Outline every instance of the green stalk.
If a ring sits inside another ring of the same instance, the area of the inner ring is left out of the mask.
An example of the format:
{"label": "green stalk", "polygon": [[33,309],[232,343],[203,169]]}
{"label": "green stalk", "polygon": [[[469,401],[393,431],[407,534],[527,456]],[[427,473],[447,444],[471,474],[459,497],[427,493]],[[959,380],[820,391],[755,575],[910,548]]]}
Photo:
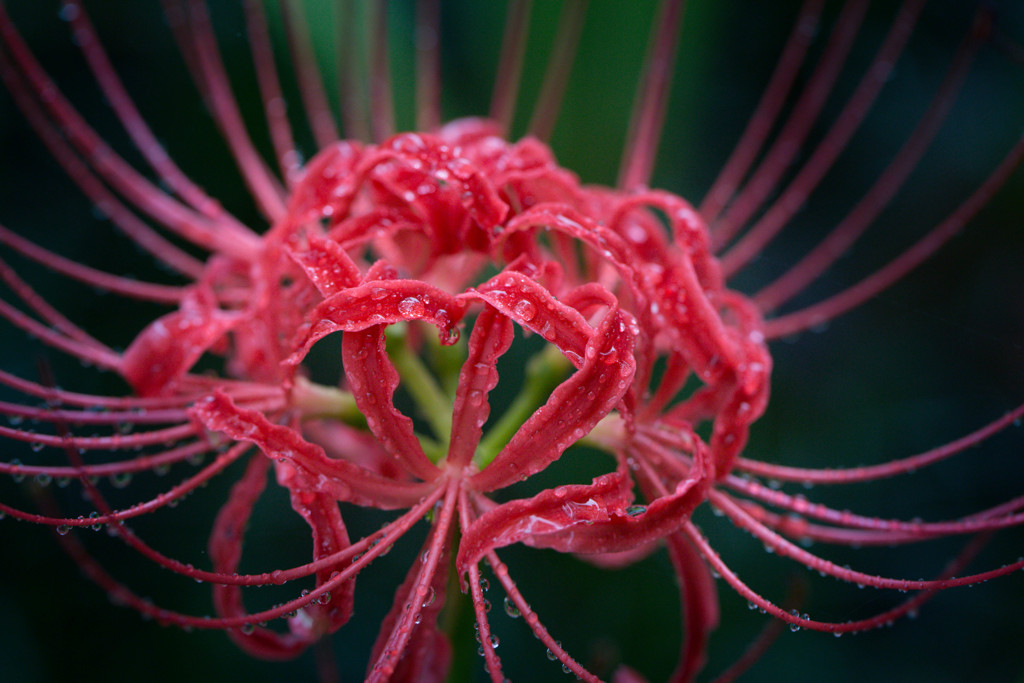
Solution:
{"label": "green stalk", "polygon": [[554,345],[547,345],[542,352],[532,357],[527,365],[524,385],[515,399],[496,424],[492,426],[479,444],[475,458],[478,467],[482,469],[490,463],[511,439],[520,426],[548,399],[554,389],[566,376],[571,367],[570,363]]}
{"label": "green stalk", "polygon": [[366,424],[365,419],[359,410],[352,394],[338,388],[314,383],[302,377],[298,377],[295,381],[293,396],[294,404],[306,419],[325,418],[333,418],[354,427],[365,428]]}
{"label": "green stalk", "polygon": [[[444,609],[440,616],[439,630],[447,634],[452,648],[452,657],[447,682],[458,683],[474,679],[479,659],[475,648],[476,644],[472,635],[475,619],[472,603],[468,595],[462,592],[456,569],[456,553],[452,552],[449,556],[449,570]],[[460,532],[457,528],[453,530],[453,549],[458,547]]]}
{"label": "green stalk", "polygon": [[[399,374],[403,384],[415,403],[418,410],[430,426],[438,440],[436,444],[442,455],[446,452],[450,436],[452,420],[452,400],[441,388],[420,357],[409,349],[405,327],[401,325],[396,325],[389,328],[386,343],[387,353]],[[425,450],[431,450],[424,444]]]}

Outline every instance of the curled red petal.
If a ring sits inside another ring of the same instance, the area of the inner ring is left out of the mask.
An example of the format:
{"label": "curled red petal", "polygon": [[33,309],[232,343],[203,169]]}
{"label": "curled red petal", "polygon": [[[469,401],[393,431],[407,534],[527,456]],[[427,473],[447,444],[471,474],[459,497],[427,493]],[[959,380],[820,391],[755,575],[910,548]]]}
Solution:
{"label": "curled red petal", "polygon": [[562,552],[591,553],[623,552],[662,538],[676,530],[689,519],[692,512],[706,497],[703,481],[688,479],[678,486],[674,493],[657,499],[643,508],[642,512],[636,507],[631,515],[626,510],[618,511],[606,520],[546,534],[527,537],[522,540],[530,546],[556,549]]}
{"label": "curled red petal", "polygon": [[356,214],[336,223],[331,228],[328,237],[347,248],[362,244],[383,233],[392,236],[405,231],[422,231],[422,226],[414,214],[406,207],[376,207],[364,213]]}
{"label": "curled red petal", "polygon": [[[244,533],[252,512],[253,507],[265,488],[267,470],[270,462],[264,458],[251,458],[241,479],[232,487],[227,501],[219,512],[214,523],[208,547],[214,570],[221,573],[231,573],[236,570],[241,559]],[[262,626],[254,626],[250,633],[229,629],[228,634],[237,645],[249,654],[266,659],[290,659],[300,654],[310,642],[290,633],[278,633]],[[241,590],[238,585],[213,585],[213,603],[218,614],[223,617],[234,617],[243,616],[247,613],[243,603]]]}
{"label": "curled red petal", "polygon": [[629,389],[636,367],[632,352],[637,332],[630,316],[619,309],[607,315],[584,350],[582,367],[554,390],[546,403],[534,412],[491,463],[470,478],[469,483],[475,490],[486,491],[506,486],[541,470],[557,458],[573,443],[583,437],[620,402]]}
{"label": "curled red petal", "polygon": [[298,224],[328,216],[336,216],[346,213],[357,188],[354,170],[363,157],[363,151],[358,143],[350,141],[339,141],[323,149],[306,164],[292,191],[288,209],[289,216]]}
{"label": "curled red petal", "polygon": [[531,330],[559,348],[575,367],[582,366],[584,349],[595,332],[580,312],[574,308],[558,301],[545,287],[523,274],[515,271],[505,271],[476,288],[475,294],[491,306],[526,329]]}
{"label": "curled red petal", "polygon": [[146,327],[129,346],[122,356],[120,370],[122,375],[140,396],[152,396],[167,393],[181,376],[188,372],[204,353],[217,343],[239,320],[238,314],[225,312],[219,309],[213,300],[213,295],[205,287],[193,289],[184,299],[179,309],[161,317]]}
{"label": "curled red petal", "polygon": [[484,513],[466,529],[460,542],[456,565],[459,576],[463,574],[469,566],[477,563],[489,551],[539,535],[547,534],[579,525],[589,525],[601,521],[608,521],[616,511],[624,510],[632,501],[632,483],[628,473],[621,470],[597,477],[588,485],[565,485],[543,491],[531,498],[511,501],[497,506]]}
{"label": "curled red petal", "polygon": [[468,357],[461,369],[453,409],[453,415],[448,462],[459,468],[468,465],[481,438],[482,426],[486,421],[489,413],[488,394],[498,383],[497,360],[510,348],[513,338],[512,325],[508,318],[487,307],[477,318],[468,344],[469,350]]}
{"label": "curled red petal", "polygon": [[412,420],[394,407],[393,397],[399,383],[399,376],[386,352],[384,333],[381,325],[367,330],[345,333],[342,343],[342,357],[345,374],[358,408],[365,418],[369,428],[382,444],[408,472],[426,481],[433,481],[441,472],[426,456],[419,441],[414,432]]}
{"label": "curled red petal", "polygon": [[288,255],[303,269],[310,280],[324,297],[329,297],[347,288],[357,286],[362,278],[356,265],[341,246],[335,241],[309,235],[307,248],[303,250],[291,250]]}
{"label": "curled red petal", "polygon": [[[289,488],[292,507],[312,529],[313,553],[314,561],[341,551],[348,548],[351,544],[336,501],[327,495],[300,488]],[[333,633],[349,620],[353,612],[355,581],[354,577],[330,591],[330,597],[323,596],[316,604],[310,604],[289,620],[289,627],[292,633],[303,640],[312,641],[326,634]],[[316,572],[316,586],[319,587],[331,579],[335,568],[329,567]],[[287,486],[289,465],[286,463],[277,467],[279,482]]]}
{"label": "curled red petal", "polygon": [[616,267],[625,283],[631,285],[637,280],[632,249],[620,235],[566,204],[556,203],[545,203],[534,206],[509,220],[500,236],[505,239],[517,232],[542,226],[566,235],[589,246],[603,259]]}
{"label": "curled red petal", "polygon": [[616,297],[603,286],[597,283],[586,283],[569,291],[561,296],[561,302],[579,311],[584,315],[589,317],[596,310],[604,308],[614,308],[618,303]]}
{"label": "curled red petal", "polygon": [[412,280],[372,280],[360,285],[345,289],[329,297],[315,307],[308,317],[309,325],[296,345],[296,350],[285,362],[293,365],[299,363],[317,341],[331,333],[339,331],[351,332],[364,330],[373,326],[391,324],[402,321],[423,320],[439,327],[442,343],[451,343],[454,326],[465,313],[465,301],[423,282]]}
{"label": "curled red petal", "polygon": [[321,447],[307,441],[297,432],[289,427],[273,424],[261,412],[239,408],[226,394],[218,392],[201,400],[190,410],[190,414],[210,430],[223,432],[232,438],[255,443],[271,460],[288,462],[292,469],[277,473],[280,483],[292,490],[302,490],[324,494],[336,500],[388,509],[412,506],[431,490],[427,484],[396,480],[382,476],[350,462],[328,458]]}
{"label": "curled red petal", "polygon": [[[688,521],[693,510],[706,499],[710,479],[707,453],[702,451],[696,459],[689,476],[678,484],[674,492],[659,497],[646,506],[632,506],[631,479],[623,469],[595,480],[591,485],[562,487],[545,491],[530,499],[510,502],[488,510],[466,531],[460,548],[457,566],[460,572],[494,548],[518,542],[565,552],[586,553],[620,553],[663,539]],[[567,502],[567,506],[558,506],[559,500]]]}
{"label": "curled red petal", "polygon": [[[396,136],[381,145],[382,152],[390,151],[401,164],[379,166],[375,175],[383,175],[397,186],[406,190],[398,198],[416,205],[428,224],[439,230],[436,236],[443,251],[459,251],[467,245],[453,243],[446,249],[442,245],[453,237],[472,238],[465,231],[465,222],[458,219],[460,215],[466,216],[484,229],[490,229],[504,220],[509,210],[488,178],[484,177],[479,167],[459,155],[461,148],[451,146],[436,136],[417,133],[409,133]],[[429,192],[422,191],[424,180],[434,186]],[[451,231],[451,227],[461,227],[463,230]],[[481,248],[474,244],[471,248]]]}

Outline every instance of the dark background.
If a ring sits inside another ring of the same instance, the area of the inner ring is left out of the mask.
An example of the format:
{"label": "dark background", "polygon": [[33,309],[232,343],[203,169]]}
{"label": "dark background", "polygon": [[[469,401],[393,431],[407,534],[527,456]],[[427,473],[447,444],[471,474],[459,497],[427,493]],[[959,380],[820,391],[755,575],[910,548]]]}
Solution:
{"label": "dark background", "polygon": [[[747,455],[772,462],[819,467],[877,463],[923,451],[974,429],[1024,401],[1024,174],[1019,172],[977,220],[907,280],[819,331],[774,343],[773,397],[767,414],[755,427]],[[109,603],[101,591],[81,577],[46,529],[0,520],[0,680],[269,680],[313,678],[312,654],[286,664],[247,659],[220,633],[191,633],[160,627]],[[944,593],[925,606],[918,618],[856,637],[785,631],[746,680],[1023,681],[1024,577],[1013,577]],[[690,1],[654,184],[697,202],[720,168],[759,96],[798,4]],[[1024,125],[1024,78],[1019,43],[1024,42],[1024,17],[1014,3],[995,3],[997,39],[983,48],[951,116],[909,184],[860,245],[793,305],[818,301],[886,263],[966,197],[1011,146]],[[504,554],[521,588],[556,638],[584,662],[626,662],[655,681],[670,674],[681,631],[671,569],[664,553],[612,576],[557,554],[512,548]],[[781,239],[731,284],[750,292],[783,271],[846,213],[884,167],[921,114],[973,13],[973,2],[930,2],[902,61],[849,149]],[[263,227],[181,63],[155,2],[88,4],[106,46],[146,118],[182,168],[244,221]],[[552,146],[561,163],[589,182],[613,184],[654,3],[593,3]],[[6,93],[0,93],[0,223],[90,265],[154,280],[175,281],[117,235],[48,158]],[[807,492],[810,498],[866,514],[942,520],[982,509],[1019,494],[1024,486],[1021,431],[1013,428],[950,463],[891,481]],[[694,518],[732,568],[768,598],[781,602],[794,578],[807,590],[802,610],[821,620],[856,619],[892,606],[901,595],[840,584],[776,557],[704,509]],[[445,118],[486,113],[505,3],[445,2],[443,35]],[[39,58],[84,115],[129,161],[139,161],[99,95],[52,2],[14,1],[7,7]],[[358,679],[394,587],[418,550],[408,541],[359,578],[356,618],[331,639],[344,680]],[[161,309],[124,303],[39,271],[10,256],[45,297],[105,342],[121,347]],[[78,533],[111,571],[160,603],[201,614],[210,612],[208,589],[157,570],[101,533]],[[132,526],[167,553],[204,564],[205,535],[227,485],[222,483]],[[814,548],[839,563],[890,576],[912,578],[934,576],[963,543],[955,540],[897,549]],[[306,529],[289,515],[275,515],[286,503],[280,494],[255,518],[245,566],[260,570],[292,565],[308,554]],[[514,680],[564,679],[522,622],[501,615],[501,590],[494,586],[492,619],[508,676]],[[213,2],[215,21],[237,93],[254,130],[261,120],[239,11],[235,2]],[[767,621],[719,581],[723,623],[712,638],[709,676],[733,661]],[[894,4],[876,2],[811,143],[821,137],[866,66],[895,12]],[[554,32],[560,3],[537,3],[514,136],[525,130]],[[39,348],[7,324],[0,328],[2,369],[35,378]],[[123,385],[47,352],[62,387],[120,393]],[[407,3],[392,3],[393,70],[404,73],[410,61],[411,10]],[[1018,559],[1024,535],[1012,530],[996,536],[973,566],[979,571]],[[139,475],[126,500],[139,500],[187,473],[175,469],[164,482]],[[394,78],[400,127],[411,126],[409,77]],[[1,499],[31,508],[23,488],[4,480]],[[329,42],[330,19],[315,19],[319,47]],[[352,533],[373,528],[382,520],[358,517]],[[5,459],[33,455],[5,443]],[[828,2],[823,37],[839,6]]]}

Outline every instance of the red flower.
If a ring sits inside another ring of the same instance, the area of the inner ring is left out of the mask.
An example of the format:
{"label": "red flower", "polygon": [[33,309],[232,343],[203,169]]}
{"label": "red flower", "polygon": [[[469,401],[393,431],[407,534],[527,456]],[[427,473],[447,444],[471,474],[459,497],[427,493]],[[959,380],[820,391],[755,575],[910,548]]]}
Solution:
{"label": "red flower", "polygon": [[[1021,140],[955,210],[904,252],[838,295],[777,315],[859,237],[917,165],[992,28],[984,11],[966,37],[930,107],[863,199],[807,257],[749,298],[726,285],[790,221],[853,137],[909,37],[922,3],[905,2],[845,107],[783,188],[778,186],[808,136],[856,36],[866,3],[846,3],[801,94],[786,102],[822,11],[821,2],[806,2],[761,103],[735,151],[698,210],[673,194],[647,189],[669,90],[683,3],[664,1],[657,17],[618,187],[586,186],[557,163],[547,144],[568,62],[557,55],[529,137],[507,141],[528,11],[513,2],[491,120],[460,119],[441,127],[436,86],[438,6],[421,3],[422,50],[421,132],[394,134],[390,95],[381,86],[387,51],[379,43],[371,69],[369,106],[349,96],[342,111],[349,139],[339,141],[299,12],[281,5],[310,129],[321,151],[299,164],[261,3],[245,3],[248,34],[280,174],[271,172],[246,131],[202,0],[166,4],[167,19],[268,228],[255,231],[223,209],[173,165],[123,89],[79,1],[61,10],[105,96],[162,185],[158,186],[111,150],[52,82],[0,5],[0,68],[8,90],[68,175],[128,238],[179,276],[180,286],[149,283],[88,268],[0,227],[0,241],[13,252],[87,285],[166,307],[119,352],[72,323],[3,262],[0,271],[13,302],[0,301],[0,317],[58,351],[119,375],[133,390],[124,398],[59,389],[44,366],[39,383],[4,371],[0,384],[48,404],[0,403],[13,424],[0,434],[44,452],[38,460],[0,462],[0,474],[77,483],[92,509],[88,517],[59,512],[50,498],[39,495],[42,515],[2,501],[5,515],[55,526],[67,551],[112,598],[162,622],[188,628],[224,629],[243,651],[271,660],[291,657],[350,622],[370,565],[425,526],[427,534],[384,617],[370,655],[367,680],[441,680],[451,673],[457,585],[470,596],[481,654],[492,680],[503,680],[483,566],[503,585],[507,613],[519,616],[565,670],[590,681],[598,675],[565,650],[543,624],[498,553],[513,545],[552,549],[606,568],[630,566],[666,546],[680,591],[685,631],[674,680],[693,680],[720,619],[715,577],[790,627],[841,633],[875,628],[914,611],[938,590],[977,583],[1024,568],[1024,560],[964,575],[978,544],[972,544],[935,578],[912,580],[852,569],[801,544],[900,545],[1021,526],[1020,500],[935,521],[892,519],[842,510],[788,491],[774,483],[836,484],[886,479],[946,460],[1020,419],[1024,406],[956,441],[919,455],[852,469],[802,468],[757,460],[746,454],[749,432],[768,406],[772,360],[766,343],[839,317],[906,275],[960,230],[1006,182],[1024,154]],[[693,519],[699,508],[712,508],[777,554],[842,582],[915,593],[905,601],[860,618],[826,622],[769,601],[724,562]],[[214,617],[173,610],[140,598],[67,532],[80,526],[104,527],[157,566],[213,586]],[[128,521],[174,504],[227,470],[239,470],[211,525],[208,569],[163,554],[129,528]],[[312,560],[286,569],[244,573],[243,548],[271,476],[311,533]],[[135,472],[160,471],[208,455],[214,458],[180,483],[134,504],[117,505],[99,478],[122,487]],[[314,585],[271,607],[249,610],[242,588],[284,585],[310,577]],[[771,627],[725,677],[744,669],[771,642]],[[582,11],[569,3],[564,10],[567,38],[581,28]],[[339,357],[341,380],[334,383],[314,356]],[[388,520],[376,531],[364,531],[365,510],[386,511]],[[569,450],[592,476],[557,469]],[[790,114],[761,153],[776,118],[785,107]],[[616,664],[617,680],[640,680],[640,673]],[[38,433],[19,424],[26,417],[47,426]],[[387,30],[381,2],[375,40]]]}

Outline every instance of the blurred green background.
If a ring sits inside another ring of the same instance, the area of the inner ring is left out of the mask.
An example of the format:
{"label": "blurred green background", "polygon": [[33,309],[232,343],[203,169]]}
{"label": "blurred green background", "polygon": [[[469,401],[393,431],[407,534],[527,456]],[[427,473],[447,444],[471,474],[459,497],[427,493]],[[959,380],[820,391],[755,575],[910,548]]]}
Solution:
{"label": "blurred green background", "polygon": [[[774,343],[773,397],[767,415],[755,426],[747,455],[792,465],[836,467],[880,462],[926,450],[978,427],[1024,401],[1024,173],[1019,172],[979,218],[920,270],[868,304],[819,330]],[[46,529],[0,520],[0,681],[194,680],[305,680],[316,675],[312,653],[285,664],[246,658],[220,633],[186,633],[143,621],[131,611],[111,606],[101,591],[82,578]],[[752,681],[1024,681],[1024,576],[943,593],[925,606],[919,617],[876,632],[843,637],[787,630],[746,678]],[[799,3],[690,0],[654,184],[697,202],[713,180],[755,105]],[[948,121],[909,183],[865,240],[793,305],[817,301],[880,267],[952,210],[999,160],[1024,128],[1024,10],[1010,0],[994,3],[996,37],[982,49]],[[554,553],[511,547],[504,555],[516,580],[555,638],[603,677],[624,662],[656,681],[670,675],[680,634],[679,609],[671,568],[663,552],[626,571],[611,574]],[[973,2],[930,2],[891,81],[845,154],[786,232],[731,284],[751,293],[787,268],[844,215],[880,173],[921,115],[974,12]],[[262,225],[179,58],[156,1],[87,4],[117,69],[156,133],[185,171],[247,223]],[[560,162],[590,183],[614,183],[654,3],[594,0],[552,144]],[[121,274],[174,282],[115,232],[52,162],[5,92],[0,92],[0,224],[86,263]],[[986,508],[1024,490],[1021,429],[1011,429],[950,463],[891,481],[807,492],[810,498],[866,514],[940,520]],[[794,579],[807,590],[801,610],[826,621],[860,618],[894,605],[901,595],[843,585],[764,552],[759,544],[702,508],[694,518],[739,575],[772,600],[782,601]],[[443,2],[444,118],[487,113],[506,3]],[[131,162],[139,161],[96,88],[53,2],[13,0],[5,5],[39,58],[87,119]],[[356,617],[331,640],[343,681],[361,678],[379,621],[418,547],[407,540],[358,580]],[[4,252],[48,299],[104,341],[122,346],[161,310],[102,296],[25,265]],[[210,612],[208,589],[155,569],[103,533],[79,533],[111,571],[157,602],[200,614]],[[132,526],[161,549],[204,565],[205,537],[230,478]],[[935,575],[963,543],[954,540],[903,548],[814,548],[826,557],[866,571],[911,579]],[[292,565],[307,556],[308,532],[293,516],[276,514],[287,501],[272,494],[254,523],[245,567],[260,570]],[[507,675],[513,680],[562,680],[565,676],[521,622],[501,613],[502,591],[491,581],[492,620]],[[238,2],[211,1],[219,38],[245,115],[257,131],[261,116]],[[705,680],[729,666],[767,621],[719,581],[723,623],[713,636]],[[808,149],[822,136],[866,67],[895,14],[895,2],[874,4]],[[513,135],[523,134],[556,31],[560,2],[537,2]],[[412,5],[391,2],[392,65],[400,126],[410,127]],[[0,328],[0,368],[34,378],[39,348],[6,324]],[[61,385],[74,390],[124,392],[120,383],[47,352]],[[985,569],[1015,560],[1024,550],[1024,532],[998,534],[972,566]],[[125,500],[137,500],[186,474],[177,468],[163,481],[139,475]],[[307,0],[321,50],[329,41],[332,15],[314,0]],[[811,57],[819,55],[840,3],[829,2]],[[31,507],[23,488],[2,480],[0,499]],[[376,528],[384,517],[356,516],[352,532]],[[34,455],[5,442],[4,459]]]}

